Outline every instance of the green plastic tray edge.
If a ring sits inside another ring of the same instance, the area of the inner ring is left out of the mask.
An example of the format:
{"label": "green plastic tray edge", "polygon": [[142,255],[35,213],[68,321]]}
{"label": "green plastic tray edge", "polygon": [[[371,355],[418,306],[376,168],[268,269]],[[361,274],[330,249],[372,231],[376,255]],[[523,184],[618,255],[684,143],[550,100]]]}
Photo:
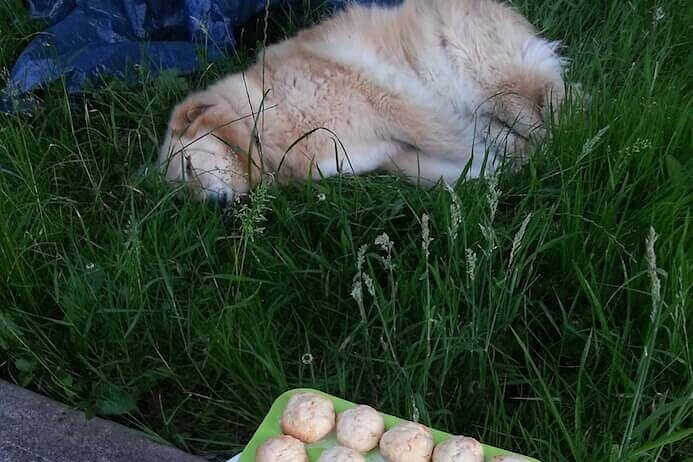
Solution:
{"label": "green plastic tray edge", "polygon": [[[290,396],[296,393],[305,392],[311,392],[324,396],[332,401],[336,411],[338,413],[355,406],[356,404],[334,396],[325,393],[318,390],[304,388],[291,390],[284,393],[275,400],[268,413],[245,448],[240,458],[239,462],[255,462],[255,454],[258,447],[267,439],[281,434],[280,421],[283,410]],[[486,459],[501,455],[514,455],[524,458],[528,462],[541,462],[536,459],[514,453],[498,448],[482,444],[484,451],[484,455]],[[397,417],[381,413],[384,419],[386,428],[390,428],[403,420]],[[452,435],[435,429],[430,429],[436,443],[437,444]],[[319,449],[315,456],[313,452],[309,451],[309,457],[311,462],[315,462],[320,451]]]}

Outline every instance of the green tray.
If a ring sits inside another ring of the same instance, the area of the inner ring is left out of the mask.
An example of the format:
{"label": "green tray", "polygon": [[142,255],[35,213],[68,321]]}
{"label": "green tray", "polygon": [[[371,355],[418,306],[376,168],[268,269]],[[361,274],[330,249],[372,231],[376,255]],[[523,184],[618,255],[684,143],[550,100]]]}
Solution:
{"label": "green tray", "polygon": [[[257,448],[268,439],[281,434],[280,425],[281,415],[291,395],[301,392],[311,392],[324,396],[332,401],[336,412],[338,413],[355,406],[355,404],[319,391],[310,389],[295,389],[282,394],[273,404],[269,412],[244,450],[238,462],[255,462],[255,456]],[[306,446],[310,462],[315,462],[324,450],[337,444],[333,433],[326,438],[316,443]],[[535,459],[522,456],[500,449],[485,445],[482,445],[484,449],[484,455],[486,459],[501,455],[516,455],[523,458],[528,462],[540,462]],[[381,413],[384,419],[386,429],[391,428],[403,420],[401,419]],[[450,436],[449,434],[435,429],[431,429],[436,445]],[[367,462],[385,462],[376,449],[365,456]]]}

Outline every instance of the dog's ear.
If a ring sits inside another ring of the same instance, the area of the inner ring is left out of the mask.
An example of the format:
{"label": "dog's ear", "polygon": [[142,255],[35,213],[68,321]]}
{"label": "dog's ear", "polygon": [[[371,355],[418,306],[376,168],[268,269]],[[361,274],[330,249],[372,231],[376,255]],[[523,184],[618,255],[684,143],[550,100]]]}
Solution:
{"label": "dog's ear", "polygon": [[216,104],[212,96],[207,92],[199,92],[191,95],[175,107],[171,117],[170,126],[174,134],[181,135],[203,114],[211,109]]}
{"label": "dog's ear", "polygon": [[537,130],[541,131],[546,116],[555,117],[565,96],[563,71],[566,61],[558,55],[559,42],[548,42],[540,38],[532,38],[522,45],[521,62],[507,66],[500,77],[491,87],[493,93],[486,106],[498,120],[523,137],[528,137]]}
{"label": "dog's ear", "polygon": [[205,112],[205,111],[212,106],[204,105],[194,105],[186,111],[185,114],[186,121],[190,124],[196,120],[198,116]]}

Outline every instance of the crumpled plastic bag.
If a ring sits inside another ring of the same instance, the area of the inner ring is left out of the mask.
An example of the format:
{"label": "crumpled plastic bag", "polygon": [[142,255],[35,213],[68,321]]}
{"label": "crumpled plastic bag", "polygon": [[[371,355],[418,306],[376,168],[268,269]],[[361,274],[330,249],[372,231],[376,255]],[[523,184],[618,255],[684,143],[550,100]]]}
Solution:
{"label": "crumpled plastic bag", "polygon": [[[266,1],[271,6],[288,2],[284,0],[28,0],[31,18],[47,20],[51,27],[36,36],[19,56],[11,72],[5,95],[5,106],[14,98],[62,78],[69,93],[77,93],[87,84],[98,86],[103,76],[114,76],[128,83],[136,83],[140,78],[139,69],[145,68],[150,76],[166,69],[173,69],[180,74],[188,74],[200,68],[203,62],[218,60],[232,51],[235,45],[234,31],[266,8]],[[398,4],[401,0],[355,0],[359,3],[391,5]],[[337,8],[344,6],[348,0],[325,0],[312,3],[324,3]]]}

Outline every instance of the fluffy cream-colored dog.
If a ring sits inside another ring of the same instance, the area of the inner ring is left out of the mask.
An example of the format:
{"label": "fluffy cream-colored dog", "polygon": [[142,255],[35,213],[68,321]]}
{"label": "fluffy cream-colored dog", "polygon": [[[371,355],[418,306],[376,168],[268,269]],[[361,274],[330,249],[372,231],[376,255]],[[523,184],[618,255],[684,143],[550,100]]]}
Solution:
{"label": "fluffy cream-colored dog", "polygon": [[398,172],[410,178],[430,183],[440,180],[455,182],[464,171],[470,178],[495,168],[506,155],[522,160],[532,136],[542,137],[547,114],[557,109],[564,96],[563,66],[554,44],[538,37],[535,28],[517,11],[494,0],[407,0],[398,8],[350,6],[342,13],[265,50],[247,71],[226,77],[203,91],[192,94],[174,109],[161,151],[160,165],[169,182],[188,184],[200,198],[210,198],[224,203],[245,193],[266,174],[284,183],[293,178],[320,178],[342,172],[356,174],[382,169]]}

